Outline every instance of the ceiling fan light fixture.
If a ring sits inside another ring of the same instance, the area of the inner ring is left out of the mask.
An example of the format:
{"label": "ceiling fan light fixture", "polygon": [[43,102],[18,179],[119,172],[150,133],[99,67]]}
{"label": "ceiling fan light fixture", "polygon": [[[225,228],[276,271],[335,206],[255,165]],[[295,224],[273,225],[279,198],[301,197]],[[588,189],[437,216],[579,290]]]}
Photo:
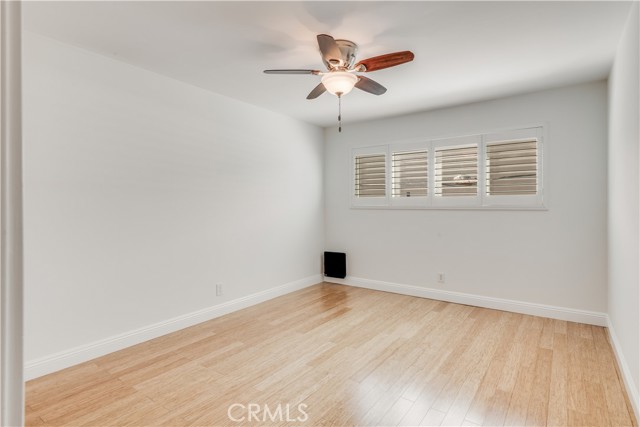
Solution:
{"label": "ceiling fan light fixture", "polygon": [[358,81],[358,77],[353,73],[342,71],[333,71],[323,75],[321,80],[327,91],[335,95],[343,96],[350,92]]}
{"label": "ceiling fan light fixture", "polygon": [[351,41],[342,39],[335,39],[327,34],[320,34],[316,37],[321,55],[328,72],[322,72],[318,70],[300,69],[289,69],[263,70],[268,74],[306,74],[321,75],[321,81],[307,96],[307,100],[316,99],[326,91],[338,97],[338,129],[340,133],[342,120],[341,107],[342,96],[347,94],[355,87],[363,91],[376,95],[381,95],[387,92],[386,88],[368,77],[356,75],[355,73],[363,73],[396,66],[414,60],[414,54],[409,51],[397,52],[364,59],[354,65],[358,48],[357,44]]}

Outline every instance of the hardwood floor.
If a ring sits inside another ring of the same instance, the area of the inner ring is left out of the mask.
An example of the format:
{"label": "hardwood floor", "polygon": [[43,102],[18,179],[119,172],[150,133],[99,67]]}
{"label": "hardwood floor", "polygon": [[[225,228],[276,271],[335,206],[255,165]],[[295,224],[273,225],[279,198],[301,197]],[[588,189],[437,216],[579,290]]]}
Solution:
{"label": "hardwood floor", "polygon": [[604,328],[330,284],[320,284],[247,309],[170,334],[27,383],[27,425],[88,425],[97,426],[146,425],[458,425],[636,426]]}

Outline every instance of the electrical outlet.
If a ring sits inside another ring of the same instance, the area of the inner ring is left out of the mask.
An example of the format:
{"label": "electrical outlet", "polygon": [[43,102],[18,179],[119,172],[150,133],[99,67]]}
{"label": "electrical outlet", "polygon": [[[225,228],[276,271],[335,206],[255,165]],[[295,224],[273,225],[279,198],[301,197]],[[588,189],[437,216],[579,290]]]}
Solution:
{"label": "electrical outlet", "polygon": [[216,284],[216,296],[222,296],[223,294],[223,290],[222,285],[223,284],[220,283]]}
{"label": "electrical outlet", "polygon": [[445,277],[444,273],[438,273],[438,283],[445,283]]}

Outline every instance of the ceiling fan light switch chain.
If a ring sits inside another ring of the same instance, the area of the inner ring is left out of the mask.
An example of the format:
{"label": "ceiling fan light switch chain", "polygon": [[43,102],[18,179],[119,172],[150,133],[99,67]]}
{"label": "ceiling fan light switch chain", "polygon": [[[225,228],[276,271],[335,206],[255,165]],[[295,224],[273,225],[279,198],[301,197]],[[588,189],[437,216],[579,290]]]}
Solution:
{"label": "ceiling fan light switch chain", "polygon": [[340,134],[342,129],[341,122],[341,105],[342,93],[338,92],[340,93],[337,93],[339,104],[339,111],[338,118],[339,130]]}

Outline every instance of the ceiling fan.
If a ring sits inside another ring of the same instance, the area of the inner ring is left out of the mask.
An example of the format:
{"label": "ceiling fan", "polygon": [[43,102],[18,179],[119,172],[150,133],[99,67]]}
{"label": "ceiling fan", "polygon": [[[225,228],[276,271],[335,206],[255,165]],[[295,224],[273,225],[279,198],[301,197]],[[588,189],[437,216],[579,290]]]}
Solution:
{"label": "ceiling fan", "polygon": [[[317,39],[322,59],[328,71],[324,72],[319,70],[299,69],[289,69],[263,70],[267,74],[309,74],[321,76],[321,82],[308,94],[307,99],[315,99],[326,91],[335,95],[340,99],[355,87],[361,90],[377,95],[381,95],[388,91],[385,87],[370,78],[356,74],[370,72],[399,65],[414,60],[414,54],[410,51],[395,52],[362,60],[356,63],[356,56],[358,48],[357,44],[349,40],[335,39],[331,36],[326,34],[319,34]],[[341,113],[337,119],[341,122]]]}

